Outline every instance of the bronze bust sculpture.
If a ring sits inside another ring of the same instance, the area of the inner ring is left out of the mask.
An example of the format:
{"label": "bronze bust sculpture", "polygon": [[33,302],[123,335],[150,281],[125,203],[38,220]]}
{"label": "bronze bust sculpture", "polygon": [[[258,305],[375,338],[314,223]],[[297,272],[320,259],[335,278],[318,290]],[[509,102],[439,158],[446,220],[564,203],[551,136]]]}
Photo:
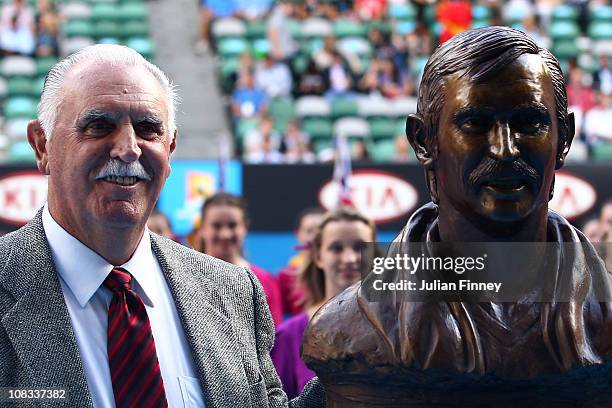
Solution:
{"label": "bronze bust sculpture", "polygon": [[547,208],[552,196],[555,170],[561,168],[574,136],[574,117],[567,110],[567,98],[561,69],[555,57],[521,32],[505,27],[489,27],[463,32],[440,46],[428,60],[419,92],[417,114],[409,116],[406,127],[408,138],[425,170],[432,202],[417,210],[396,240],[400,249],[414,243],[457,242],[543,242],[560,244],[555,254],[555,287],[564,286],[569,297],[542,301],[536,288],[529,294],[512,302],[412,301],[397,293],[382,302],[369,301],[363,290],[370,276],[321,307],[311,322],[304,337],[303,358],[325,384],[328,407],[516,407],[612,406],[612,304],[610,300],[612,280],[587,239],[564,219]]}

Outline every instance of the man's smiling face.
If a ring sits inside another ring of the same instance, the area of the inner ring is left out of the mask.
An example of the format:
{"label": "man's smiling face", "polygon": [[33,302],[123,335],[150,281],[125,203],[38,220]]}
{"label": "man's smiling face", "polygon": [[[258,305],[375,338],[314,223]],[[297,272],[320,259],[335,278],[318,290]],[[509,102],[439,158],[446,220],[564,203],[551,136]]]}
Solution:
{"label": "man's smiling face", "polygon": [[88,223],[97,222],[116,228],[129,228],[140,223],[144,225],[170,172],[169,157],[175,146],[174,135],[169,134],[167,100],[163,89],[154,76],[141,66],[116,66],[108,64],[86,64],[74,68],[66,77],[60,96],[61,100],[52,137],[47,143],[49,184],[49,203],[58,203],[54,215],[62,220],[62,225],[73,231],[86,231]]}

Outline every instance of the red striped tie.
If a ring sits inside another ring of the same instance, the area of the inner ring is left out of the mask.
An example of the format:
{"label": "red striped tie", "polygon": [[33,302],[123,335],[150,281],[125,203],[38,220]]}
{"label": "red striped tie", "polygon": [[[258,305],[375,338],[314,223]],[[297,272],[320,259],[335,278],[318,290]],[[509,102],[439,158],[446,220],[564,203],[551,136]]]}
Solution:
{"label": "red striped tie", "polygon": [[131,289],[132,277],[127,271],[121,268],[114,268],[104,281],[104,285],[111,290],[113,294],[108,313],[108,357],[115,400],[117,408],[146,407],[168,407],[161,374],[150,324],[145,307],[140,297]]}

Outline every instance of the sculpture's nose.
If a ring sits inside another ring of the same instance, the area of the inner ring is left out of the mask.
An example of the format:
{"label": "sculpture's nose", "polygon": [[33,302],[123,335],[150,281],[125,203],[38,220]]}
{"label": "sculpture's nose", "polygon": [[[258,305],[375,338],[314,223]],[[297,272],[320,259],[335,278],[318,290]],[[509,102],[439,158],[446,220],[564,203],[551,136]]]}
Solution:
{"label": "sculpture's nose", "polygon": [[502,161],[513,161],[517,159],[520,153],[517,147],[514,135],[508,123],[507,122],[497,121],[491,131],[489,138],[489,153],[492,158]]}

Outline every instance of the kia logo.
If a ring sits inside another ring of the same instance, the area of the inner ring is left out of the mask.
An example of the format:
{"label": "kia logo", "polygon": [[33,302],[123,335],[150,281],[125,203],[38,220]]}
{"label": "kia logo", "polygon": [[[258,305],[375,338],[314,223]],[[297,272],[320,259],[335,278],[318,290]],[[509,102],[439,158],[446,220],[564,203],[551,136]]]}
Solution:
{"label": "kia logo", "polygon": [[597,193],[593,186],[587,181],[567,171],[557,171],[555,178],[554,195],[550,203],[549,207],[568,219],[576,218],[588,212],[595,204],[597,200]]}
{"label": "kia logo", "polygon": [[10,173],[0,178],[0,221],[19,226],[23,225],[33,218],[38,210],[44,205],[47,197],[47,178],[36,171],[31,171],[27,170]]}
{"label": "kia logo", "polygon": [[[356,170],[351,175],[349,182],[349,187],[351,191],[351,197],[356,209],[378,224],[398,220],[414,209],[418,202],[418,194],[416,189],[409,183],[392,173],[378,170]],[[329,211],[338,205],[339,187],[334,179],[323,185],[319,193],[319,200],[322,206]]]}

